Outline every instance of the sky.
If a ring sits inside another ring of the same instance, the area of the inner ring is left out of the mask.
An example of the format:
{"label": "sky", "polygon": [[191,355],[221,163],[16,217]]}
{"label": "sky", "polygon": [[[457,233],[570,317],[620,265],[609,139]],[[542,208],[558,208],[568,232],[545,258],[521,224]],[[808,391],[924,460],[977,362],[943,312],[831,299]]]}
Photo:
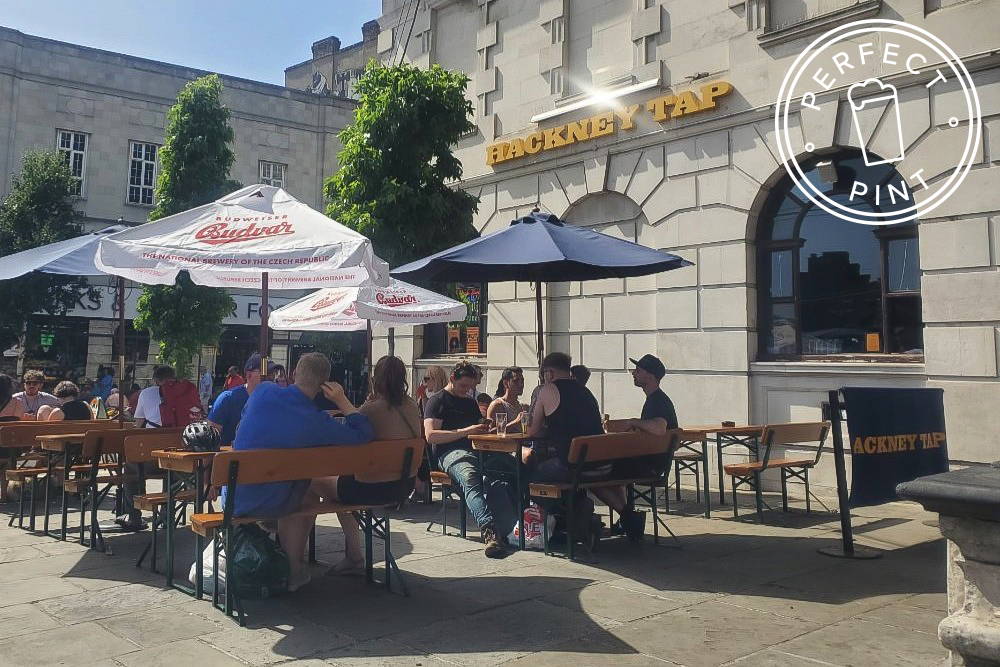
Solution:
{"label": "sky", "polygon": [[311,43],[334,34],[346,46],[361,40],[361,25],[381,14],[381,0],[159,0],[0,0],[0,25],[33,35],[274,84],[284,85],[284,68],[311,58]]}

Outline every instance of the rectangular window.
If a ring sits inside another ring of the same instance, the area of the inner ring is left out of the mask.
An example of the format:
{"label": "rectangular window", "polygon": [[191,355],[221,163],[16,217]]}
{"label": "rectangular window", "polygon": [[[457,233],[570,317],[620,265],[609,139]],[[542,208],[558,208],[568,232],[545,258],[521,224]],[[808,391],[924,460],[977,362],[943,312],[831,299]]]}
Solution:
{"label": "rectangular window", "polygon": [[283,188],[285,187],[285,176],[287,165],[280,163],[264,161],[259,161],[259,183]]}
{"label": "rectangular window", "polygon": [[129,145],[129,170],[127,192],[127,203],[136,205],[149,206],[154,205],[154,192],[156,180],[158,146],[155,144],[131,141]]}
{"label": "rectangular window", "polygon": [[75,182],[72,194],[83,197],[85,190],[86,152],[90,137],[85,133],[65,130],[57,130],[57,147],[69,167]]}

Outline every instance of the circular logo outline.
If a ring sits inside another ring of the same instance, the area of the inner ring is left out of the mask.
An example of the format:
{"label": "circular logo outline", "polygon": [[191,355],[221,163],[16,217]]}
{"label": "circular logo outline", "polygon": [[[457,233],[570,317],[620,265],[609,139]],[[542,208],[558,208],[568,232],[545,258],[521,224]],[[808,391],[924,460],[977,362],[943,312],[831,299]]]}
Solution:
{"label": "circular logo outline", "polygon": [[[866,19],[839,26],[821,35],[799,54],[784,76],[775,109],[774,123],[775,135],[782,164],[791,179],[812,203],[834,216],[849,222],[878,226],[895,224],[912,220],[935,209],[954,193],[964,180],[971,168],[973,158],[982,135],[982,117],[979,98],[970,74],[958,56],[948,45],[931,33],[917,26],[889,19]],[[967,140],[961,158],[944,185],[919,204],[915,203],[907,209],[886,213],[868,212],[851,209],[849,214],[838,211],[842,207],[818,191],[805,175],[795,157],[788,129],[789,110],[793,101],[792,91],[808,65],[821,53],[822,49],[839,40],[874,31],[899,34],[920,42],[938,54],[956,76],[965,97],[966,108],[969,112]],[[871,221],[854,218],[854,214],[880,219]]]}

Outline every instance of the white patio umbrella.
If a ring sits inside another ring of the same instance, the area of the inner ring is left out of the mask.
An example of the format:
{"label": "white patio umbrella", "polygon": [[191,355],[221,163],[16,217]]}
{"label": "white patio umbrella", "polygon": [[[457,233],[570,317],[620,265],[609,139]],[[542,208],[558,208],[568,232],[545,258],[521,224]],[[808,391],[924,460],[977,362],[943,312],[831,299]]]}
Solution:
{"label": "white patio umbrella", "polygon": [[368,330],[368,361],[371,368],[371,325],[405,325],[450,322],[465,319],[468,307],[461,302],[402,281],[392,280],[387,287],[370,284],[361,287],[320,289],[272,312],[269,319],[270,327],[279,330],[332,331],[353,331]]}
{"label": "white patio umbrella", "polygon": [[294,289],[361,285],[367,283],[384,284],[388,283],[388,266],[374,254],[370,240],[302,203],[280,188],[264,185],[252,185],[201,206],[111,235],[101,240],[96,259],[97,267],[102,271],[147,284],[173,284],[180,270],[187,271],[194,283],[217,287],[259,288],[262,293],[260,350],[265,357],[268,349],[267,302],[269,288]]}
{"label": "white patio umbrella", "polygon": [[[110,226],[95,232],[0,257],[0,280],[17,278],[34,271],[53,274],[79,276],[100,276],[105,275],[95,264],[95,256],[100,240],[111,234],[126,230],[127,226],[119,224]],[[115,310],[118,323],[119,367],[119,381],[124,383],[125,365],[125,336],[124,295],[125,289],[124,278],[119,276],[116,280],[115,291]],[[120,410],[119,419],[124,421],[124,412]]]}

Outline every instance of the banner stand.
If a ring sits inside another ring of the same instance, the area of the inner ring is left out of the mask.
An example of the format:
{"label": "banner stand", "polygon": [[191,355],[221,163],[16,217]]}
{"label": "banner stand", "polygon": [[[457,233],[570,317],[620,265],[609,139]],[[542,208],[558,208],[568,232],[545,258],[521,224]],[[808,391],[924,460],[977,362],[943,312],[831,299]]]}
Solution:
{"label": "banner stand", "polygon": [[870,559],[881,558],[882,551],[855,545],[850,513],[842,430],[842,411],[847,407],[841,403],[839,390],[830,390],[827,407],[828,413],[827,418],[831,423],[832,434],[842,538],[842,544],[838,546],[823,547],[817,550],[821,554],[837,558]]}

